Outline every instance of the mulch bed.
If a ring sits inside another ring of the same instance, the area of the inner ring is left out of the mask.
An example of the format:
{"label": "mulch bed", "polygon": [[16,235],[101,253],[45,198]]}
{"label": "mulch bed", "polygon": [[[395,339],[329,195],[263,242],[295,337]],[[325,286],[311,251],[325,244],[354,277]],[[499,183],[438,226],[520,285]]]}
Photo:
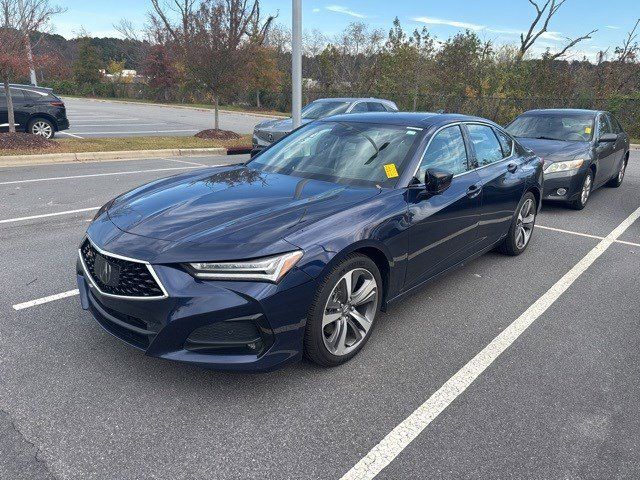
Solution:
{"label": "mulch bed", "polygon": [[231,140],[240,138],[242,136],[234,132],[218,129],[209,129],[198,132],[195,137],[203,139],[218,140]]}
{"label": "mulch bed", "polygon": [[0,133],[0,150],[55,150],[58,146],[55,141],[49,140],[37,135],[22,133]]}

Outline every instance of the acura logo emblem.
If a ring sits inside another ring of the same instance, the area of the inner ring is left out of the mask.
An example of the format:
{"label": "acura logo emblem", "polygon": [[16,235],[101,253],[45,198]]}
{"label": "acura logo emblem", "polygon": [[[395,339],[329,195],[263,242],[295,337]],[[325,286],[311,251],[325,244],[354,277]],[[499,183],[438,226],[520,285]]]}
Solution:
{"label": "acura logo emblem", "polygon": [[98,273],[99,278],[101,279],[103,283],[108,284],[110,283],[112,274],[112,268],[110,264],[106,262],[102,261],[104,262],[100,262],[100,269]]}
{"label": "acura logo emblem", "polygon": [[95,256],[94,268],[94,272],[96,277],[105,285],[112,286],[116,286],[119,281],[119,268],[115,266],[108,262],[105,258],[100,255]]}

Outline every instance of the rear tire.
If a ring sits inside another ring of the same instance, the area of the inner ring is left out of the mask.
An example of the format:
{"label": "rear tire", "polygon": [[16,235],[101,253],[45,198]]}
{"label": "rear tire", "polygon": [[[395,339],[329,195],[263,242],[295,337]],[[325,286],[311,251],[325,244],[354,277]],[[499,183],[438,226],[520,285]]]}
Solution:
{"label": "rear tire", "polygon": [[29,122],[27,132],[36,135],[41,136],[47,139],[53,139],[55,135],[55,127],[52,122],[47,119],[43,118],[35,118]]}
{"label": "rear tire", "polygon": [[607,186],[613,188],[618,188],[622,184],[625,174],[628,161],[628,156],[626,156],[622,161],[619,169],[615,176],[607,183]]}
{"label": "rear tire", "polygon": [[592,170],[588,170],[588,171],[584,178],[582,185],[581,191],[579,195],[576,199],[569,203],[569,207],[575,210],[580,210],[584,209],[590,197],[593,187],[593,180],[594,176]]}
{"label": "rear tire", "polygon": [[328,272],[318,286],[308,314],[304,338],[304,355],[313,362],[324,367],[333,367],[346,362],[352,358],[364,347],[370,336],[381,305],[383,284],[379,270],[376,265],[369,257],[359,254],[351,254]]}
{"label": "rear tire", "polygon": [[518,206],[507,235],[503,241],[496,249],[499,252],[506,255],[515,256],[519,255],[525,251],[529,243],[534,230],[537,211],[537,204],[536,199],[532,192],[527,192],[522,198]]}

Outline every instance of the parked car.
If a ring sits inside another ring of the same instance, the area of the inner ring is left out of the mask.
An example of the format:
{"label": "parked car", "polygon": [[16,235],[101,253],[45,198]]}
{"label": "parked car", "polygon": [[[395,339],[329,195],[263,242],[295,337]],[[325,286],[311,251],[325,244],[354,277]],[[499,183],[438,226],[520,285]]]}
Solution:
{"label": "parked car", "polygon": [[543,199],[563,202],[575,209],[581,210],[585,207],[592,191],[601,186],[619,187],[622,183],[629,158],[630,139],[614,116],[608,112],[588,110],[562,109],[531,110],[519,116],[507,127],[507,131],[517,138],[522,145],[528,148],[544,159],[544,190]]}
{"label": "parked car", "polygon": [[495,248],[507,255],[520,255],[530,242],[542,194],[542,162],[497,125],[488,120],[458,115],[412,113],[338,115],[303,126],[245,164],[209,168],[155,181],[120,196],[100,208],[80,245],[77,272],[81,303],[107,331],[152,356],[214,368],[244,370],[269,370],[300,358],[303,354],[322,366],[335,366],[352,358],[366,343],[382,309],[445,272]]}
{"label": "parked car", "polygon": [[[333,115],[348,113],[383,112],[394,112],[399,110],[394,102],[388,100],[372,98],[325,98],[316,100],[302,109],[301,115],[303,124]],[[293,123],[291,118],[264,121],[255,126],[253,136],[253,154],[268,146],[293,131]]]}
{"label": "parked car", "polygon": [[[16,130],[42,136],[49,139],[54,137],[56,132],[68,129],[69,125],[64,102],[54,94],[51,89],[24,85],[10,85],[10,91],[13,102],[16,125]],[[7,100],[4,89],[0,87],[0,128],[3,132],[9,129]]]}

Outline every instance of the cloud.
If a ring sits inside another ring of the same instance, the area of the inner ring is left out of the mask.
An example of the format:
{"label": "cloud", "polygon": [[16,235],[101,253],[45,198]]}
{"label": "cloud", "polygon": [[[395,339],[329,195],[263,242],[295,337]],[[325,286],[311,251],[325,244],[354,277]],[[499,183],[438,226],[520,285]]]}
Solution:
{"label": "cloud", "polygon": [[319,13],[321,11],[320,8],[313,8],[312,11],[312,13]]}
{"label": "cloud", "polygon": [[558,32],[551,31],[547,31],[542,34],[541,37],[542,38],[553,41],[562,42],[566,41],[566,37],[563,36],[562,33]]}
{"label": "cloud", "polygon": [[619,26],[609,25],[605,25],[605,28],[610,29],[616,30],[621,28]]}
{"label": "cloud", "polygon": [[326,10],[336,13],[342,14],[362,19],[366,18],[366,15],[356,12],[353,11],[346,7],[338,5],[331,5],[326,7]]}
{"label": "cloud", "polygon": [[485,26],[464,22],[443,19],[432,17],[426,17],[417,17],[413,18],[414,21],[431,25],[444,25],[463,29],[467,29],[476,31],[485,29]]}

